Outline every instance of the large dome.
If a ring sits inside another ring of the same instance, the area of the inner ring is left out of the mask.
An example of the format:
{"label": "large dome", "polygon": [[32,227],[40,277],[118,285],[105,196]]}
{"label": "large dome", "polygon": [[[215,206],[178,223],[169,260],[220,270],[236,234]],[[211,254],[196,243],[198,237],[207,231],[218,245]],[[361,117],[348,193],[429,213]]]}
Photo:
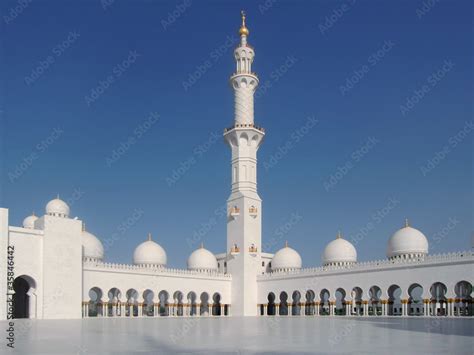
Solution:
{"label": "large dome", "polygon": [[68,205],[58,197],[57,198],[50,201],[48,203],[46,206],[46,214],[48,215],[61,217],[65,218],[69,217],[70,210]]}
{"label": "large dome", "polygon": [[271,262],[271,267],[272,271],[283,271],[296,269],[300,269],[302,266],[302,261],[301,257],[297,251],[289,247],[286,242],[285,247],[276,252]]}
{"label": "large dome", "polygon": [[343,265],[352,264],[357,261],[357,253],[355,247],[348,241],[342,238],[339,232],[336,239],[332,241],[328,244],[324,250],[322,258],[323,265]]}
{"label": "large dome", "polygon": [[206,249],[202,246],[196,250],[192,252],[187,261],[187,266],[189,270],[210,270],[215,271],[218,269],[217,260],[215,256],[210,251]]}
{"label": "large dome", "polygon": [[104,256],[104,248],[100,240],[95,236],[84,229],[82,232],[82,237],[83,255],[84,257],[93,259],[102,260]]}
{"label": "large dome", "polygon": [[35,221],[39,218],[33,213],[32,215],[26,217],[23,221],[23,228],[33,229],[35,228],[34,225]]}
{"label": "large dome", "polygon": [[148,240],[138,245],[135,250],[133,256],[133,263],[139,265],[165,266],[167,262],[167,256],[165,250],[157,243],[151,240],[151,236],[149,233]]}
{"label": "large dome", "polygon": [[388,242],[387,251],[387,257],[391,259],[393,258],[400,257],[409,258],[425,256],[428,252],[428,241],[424,234],[418,230],[409,226],[407,222],[405,227],[399,230],[392,235]]}

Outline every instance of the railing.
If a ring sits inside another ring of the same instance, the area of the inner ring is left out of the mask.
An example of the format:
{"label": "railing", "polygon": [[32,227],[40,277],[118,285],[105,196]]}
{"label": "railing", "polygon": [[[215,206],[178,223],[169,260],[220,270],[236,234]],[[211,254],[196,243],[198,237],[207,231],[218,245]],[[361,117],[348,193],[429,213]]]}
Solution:
{"label": "railing", "polygon": [[251,75],[257,78],[258,80],[258,76],[257,73],[253,72],[247,72],[241,71],[243,72],[234,72],[230,77],[230,79],[234,77],[234,76],[241,75]]}
{"label": "railing", "polygon": [[233,126],[224,129],[224,133],[225,133],[232,130],[236,128],[253,128],[258,130],[262,132],[266,132],[264,128],[251,123],[248,124],[234,124]]}
{"label": "railing", "polygon": [[463,261],[474,261],[474,252],[470,251],[464,251],[460,252],[449,253],[429,255],[420,258],[406,259],[386,260],[388,259],[381,260],[362,262],[349,265],[335,266],[326,266],[274,272],[256,276],[259,279],[269,279],[277,277],[278,278],[287,276],[292,277],[297,275],[304,276],[314,276],[328,274],[358,271],[395,268],[412,265],[430,265],[444,263]]}
{"label": "railing", "polygon": [[231,279],[231,274],[225,274],[221,272],[205,270],[192,270],[168,268],[161,266],[136,265],[130,264],[108,263],[84,258],[83,261],[83,265],[85,269],[93,270],[130,271],[148,274],[177,276],[175,275],[188,276],[200,276]]}

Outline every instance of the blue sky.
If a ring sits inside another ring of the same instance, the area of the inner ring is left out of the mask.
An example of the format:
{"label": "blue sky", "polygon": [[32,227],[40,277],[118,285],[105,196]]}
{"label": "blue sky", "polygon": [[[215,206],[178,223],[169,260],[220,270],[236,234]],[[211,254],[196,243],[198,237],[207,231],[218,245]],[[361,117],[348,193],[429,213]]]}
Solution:
{"label": "blue sky", "polygon": [[259,191],[263,201],[263,244],[273,253],[287,241],[301,253],[305,267],[319,265],[323,248],[340,231],[357,245],[359,260],[384,259],[388,237],[403,225],[406,217],[429,238],[432,253],[470,249],[473,230],[473,133],[472,4],[468,1],[403,1],[177,1],[94,1],[2,2],[1,177],[0,205],[10,209],[11,224],[18,225],[32,210],[41,215],[47,202],[58,194],[71,203],[72,214],[86,221],[88,230],[107,241],[107,260],[130,263],[134,247],[150,233],[166,249],[170,266],[183,267],[190,252],[202,242],[215,253],[226,250],[226,225],[221,210],[230,192],[230,153],[220,134],[233,121],[233,94],[227,81],[235,66],[232,55],[242,8],[246,10],[251,43],[257,52],[253,68],[260,76],[260,90],[255,101],[255,120],[268,132],[259,153]]}

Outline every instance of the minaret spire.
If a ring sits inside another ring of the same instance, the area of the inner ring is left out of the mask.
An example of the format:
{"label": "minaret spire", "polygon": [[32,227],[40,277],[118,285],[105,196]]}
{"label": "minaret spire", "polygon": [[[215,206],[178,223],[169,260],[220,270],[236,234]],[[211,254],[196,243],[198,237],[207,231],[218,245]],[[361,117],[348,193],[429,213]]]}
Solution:
{"label": "minaret spire", "polygon": [[246,45],[247,41],[246,42],[248,35],[249,37],[249,31],[247,27],[246,26],[246,15],[244,10],[242,10],[241,13],[242,22],[241,26],[239,30],[239,34],[241,37],[241,45]]}

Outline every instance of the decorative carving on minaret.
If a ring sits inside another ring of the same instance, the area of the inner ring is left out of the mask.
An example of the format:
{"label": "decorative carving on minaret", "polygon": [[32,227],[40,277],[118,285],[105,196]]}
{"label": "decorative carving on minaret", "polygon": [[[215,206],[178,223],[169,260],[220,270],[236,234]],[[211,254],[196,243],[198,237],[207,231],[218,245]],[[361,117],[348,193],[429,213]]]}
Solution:
{"label": "decorative carving on minaret", "polygon": [[230,79],[230,83],[235,93],[235,124],[243,125],[244,124],[253,124],[254,118],[254,108],[253,104],[254,100],[254,94],[257,88],[259,81],[257,75],[252,72],[252,65],[255,54],[254,50],[247,42],[247,38],[249,35],[249,31],[246,25],[246,17],[245,12],[241,11],[242,23],[239,30],[240,42],[238,46],[234,51],[234,56],[236,63],[236,71]]}

